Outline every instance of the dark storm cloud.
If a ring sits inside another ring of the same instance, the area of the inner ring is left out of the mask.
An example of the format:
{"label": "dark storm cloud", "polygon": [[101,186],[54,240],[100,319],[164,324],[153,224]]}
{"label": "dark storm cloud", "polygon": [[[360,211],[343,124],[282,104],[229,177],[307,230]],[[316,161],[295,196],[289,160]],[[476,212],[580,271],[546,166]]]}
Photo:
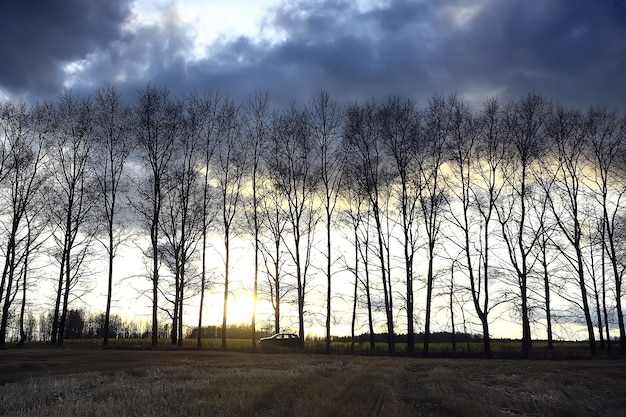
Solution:
{"label": "dark storm cloud", "polygon": [[382,7],[360,13],[350,2],[333,1],[286,4],[274,11],[270,24],[286,32],[285,41],[273,46],[242,40],[219,46],[226,51],[244,51],[232,55],[231,65],[216,68],[211,59],[193,64],[195,79],[223,86],[228,91],[267,89],[282,102],[305,98],[324,88],[345,99],[381,98],[400,92],[426,101],[433,93],[458,94],[479,102],[489,96],[498,95],[507,101],[532,92],[541,93],[566,105],[585,107],[590,104],[607,104],[624,109],[626,86],[622,74],[626,72],[626,3],[619,1],[554,0],[504,1],[448,1],[439,2],[393,1]]}
{"label": "dark storm cloud", "polygon": [[562,0],[548,1],[534,0],[525,2],[490,2],[467,27],[453,31],[437,31],[442,35],[440,49],[445,52],[435,65],[448,71],[447,80],[462,90],[475,85],[501,89],[505,94],[515,97],[528,92],[536,91],[561,101],[565,104],[583,106],[587,104],[607,103],[625,108],[623,99],[626,88],[622,75],[626,69],[626,3],[619,1],[568,1]]}
{"label": "dark storm cloud", "polygon": [[239,46],[233,48],[224,44],[222,50],[243,49],[244,53],[238,56],[240,61],[254,65],[227,66],[216,70],[210,59],[196,64],[193,69],[197,79],[203,79],[223,87],[228,91],[237,91],[243,84],[247,88],[268,90],[281,105],[294,100],[305,100],[323,88],[346,100],[375,98],[403,92],[411,94],[427,80],[427,70],[417,54],[416,38],[429,36],[426,26],[428,16],[423,5],[398,2],[386,8],[360,12],[349,2],[329,1],[325,2],[287,4],[275,10],[272,19],[267,23],[286,34],[285,40],[276,45],[246,43],[240,39],[233,43]]}
{"label": "dark storm cloud", "polygon": [[[257,39],[225,35],[206,49],[206,56],[198,58],[193,55],[194,31],[178,18],[173,7],[161,20],[123,32],[120,28],[130,12],[123,5],[85,7],[78,1],[76,10],[54,10],[55,21],[67,19],[67,28],[45,21],[43,11],[34,12],[29,28],[39,25],[47,34],[33,34],[17,42],[0,41],[8,52],[0,65],[0,85],[9,89],[47,86],[60,88],[62,81],[58,63],[85,57],[84,70],[77,75],[75,88],[88,90],[107,81],[132,94],[136,88],[148,82],[166,86],[176,94],[214,87],[238,101],[257,90],[268,91],[277,104],[284,105],[293,100],[301,102],[324,88],[344,101],[386,97],[396,93],[406,94],[423,101],[435,94],[457,94],[478,102],[496,93],[506,100],[536,91],[565,104],[581,106],[606,103],[624,110],[626,59],[626,3],[622,0],[467,0],[418,1],[394,0],[369,10],[361,10],[351,0],[287,1],[267,12],[263,28],[279,33],[280,39]],[[18,24],[9,29],[0,29],[18,38]],[[102,21],[93,21],[94,13],[110,17]],[[51,9],[44,0],[39,7]]]}
{"label": "dark storm cloud", "polygon": [[67,63],[84,58],[95,49],[103,46],[121,36],[121,26],[129,16],[131,2],[124,0],[90,1],[80,0],[3,0],[0,6],[0,87],[12,93],[21,93],[33,90],[56,91],[63,80],[62,66]]}

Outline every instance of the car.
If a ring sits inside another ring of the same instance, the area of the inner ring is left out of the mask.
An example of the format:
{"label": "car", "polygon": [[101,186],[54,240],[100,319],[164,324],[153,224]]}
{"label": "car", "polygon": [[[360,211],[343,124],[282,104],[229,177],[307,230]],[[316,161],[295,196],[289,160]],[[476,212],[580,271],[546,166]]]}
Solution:
{"label": "car", "polygon": [[295,348],[301,347],[301,340],[299,336],[295,334],[289,333],[278,333],[271,336],[262,338],[259,340],[260,346],[269,346]]}

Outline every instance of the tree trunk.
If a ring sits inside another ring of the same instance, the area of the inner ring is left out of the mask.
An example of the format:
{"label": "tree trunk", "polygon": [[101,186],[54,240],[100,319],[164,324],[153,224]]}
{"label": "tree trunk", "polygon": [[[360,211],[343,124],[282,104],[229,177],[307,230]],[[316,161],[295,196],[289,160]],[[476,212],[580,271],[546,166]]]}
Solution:
{"label": "tree trunk", "polygon": [[221,350],[227,350],[227,309],[229,290],[229,258],[230,254],[229,241],[229,234],[228,229],[225,232],[225,268],[224,283],[223,306],[222,333],[221,338]]}

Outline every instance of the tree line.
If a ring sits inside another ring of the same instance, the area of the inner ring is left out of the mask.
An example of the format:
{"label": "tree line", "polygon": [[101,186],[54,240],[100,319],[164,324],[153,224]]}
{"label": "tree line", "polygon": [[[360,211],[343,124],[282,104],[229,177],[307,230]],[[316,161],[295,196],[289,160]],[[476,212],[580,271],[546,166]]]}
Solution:
{"label": "tree line", "polygon": [[[28,105],[7,100],[0,104],[0,184],[3,269],[0,287],[0,346],[5,345],[10,323],[16,323],[23,343],[29,303],[40,303],[41,282],[53,271],[54,293],[50,298],[52,344],[63,345],[74,302],[87,292],[93,263],[106,260],[106,275],[93,277],[108,284],[102,329],[110,329],[114,285],[123,273],[115,262],[121,249],[131,241],[141,249],[150,285],[152,344],[156,346],[161,322],[168,322],[172,344],[183,344],[183,321],[191,297],[200,297],[196,328],[202,328],[205,294],[217,267],[223,295],[222,328],[226,328],[237,239],[250,241],[253,257],[248,275],[254,298],[250,341],[256,345],[257,298],[271,304],[274,330],[279,333],[284,306],[295,306],[301,339],[312,315],[324,316],[325,348],[330,351],[334,299],[341,297],[351,305],[351,336],[363,316],[373,346],[375,333],[385,333],[390,354],[394,352],[397,332],[406,334],[407,353],[415,352],[415,333],[423,333],[422,352],[428,354],[431,333],[448,329],[454,334],[459,323],[475,322],[481,329],[484,354],[490,355],[490,327],[503,307],[521,326],[523,355],[531,355],[533,336],[546,338],[552,348],[555,302],[574,311],[567,320],[584,325],[592,354],[618,340],[618,350],[626,353],[626,337],[622,305],[622,280],[626,266],[623,195],[626,191],[626,118],[608,107],[566,108],[536,93],[503,103],[493,97],[475,109],[461,97],[436,95],[421,106],[408,96],[395,95],[383,102],[339,103],[324,90],[304,105],[274,110],[267,93],[256,93],[240,105],[216,91],[173,97],[166,89],[147,84],[129,104],[112,85],[83,97],[67,91],[55,100]],[[311,279],[324,288],[324,311],[310,311]],[[353,288],[349,294],[337,294],[336,286]],[[444,310],[448,322],[433,321]],[[215,245],[220,245],[220,257],[210,255]],[[110,331],[103,331],[103,345],[107,345]],[[225,331],[221,348],[228,349]],[[385,331],[374,328],[382,321]]]}
{"label": "tree line", "polygon": [[[82,309],[69,309],[64,332],[64,340],[90,339],[103,339],[106,331],[110,339],[146,339],[151,337],[151,331],[148,322],[125,319],[118,314],[111,314],[109,318],[108,327],[105,327],[105,313],[89,313]],[[26,317],[23,328],[26,342],[49,342],[51,338],[53,314],[47,313],[42,313],[36,316],[29,313]],[[226,331],[230,339],[249,339],[251,335],[251,325],[237,324],[232,324],[227,327]],[[201,337],[205,339],[216,339],[221,338],[222,328],[216,325],[202,326]],[[159,324],[158,339],[168,339],[171,334],[171,322],[163,321]],[[188,339],[196,339],[198,334],[197,328],[186,328],[184,336]],[[270,336],[271,328],[267,327],[260,332],[264,336]]]}

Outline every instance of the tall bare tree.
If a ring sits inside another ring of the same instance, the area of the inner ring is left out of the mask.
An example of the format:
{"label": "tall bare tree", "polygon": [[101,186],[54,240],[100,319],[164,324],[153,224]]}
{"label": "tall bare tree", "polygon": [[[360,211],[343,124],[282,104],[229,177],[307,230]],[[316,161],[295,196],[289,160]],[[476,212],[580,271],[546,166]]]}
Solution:
{"label": "tall bare tree", "polygon": [[[33,205],[33,209],[28,211],[25,216],[25,224],[22,241],[23,248],[21,252],[17,283],[18,290],[21,285],[21,299],[19,313],[19,330],[20,338],[17,346],[21,346],[27,341],[32,341],[32,321],[27,318],[26,310],[28,290],[32,290],[31,277],[36,275],[37,268],[32,266],[32,261],[34,256],[43,251],[42,249],[47,240],[48,214],[43,203],[43,193],[36,196]],[[31,329],[27,330],[28,325]]]}
{"label": "tall bare tree", "polygon": [[[265,194],[261,201],[260,213],[263,218],[263,224],[264,238],[261,239],[260,244],[270,301],[273,310],[274,332],[278,334],[281,330],[281,302],[288,294],[288,289],[283,285],[285,274],[283,274],[283,267],[285,263],[284,257],[284,237],[288,230],[287,226],[288,224],[287,217],[284,211],[284,200],[282,194],[276,189],[270,186],[267,190],[263,187]],[[267,156],[274,154],[271,147]]]}
{"label": "tall bare tree", "polygon": [[395,350],[393,296],[390,272],[389,239],[389,229],[385,223],[389,199],[390,182],[392,177],[383,147],[377,115],[377,106],[370,102],[364,105],[352,104],[347,110],[344,136],[352,156],[349,163],[352,171],[359,174],[353,175],[354,183],[363,194],[367,197],[375,228],[377,249],[376,253],[380,266],[380,271],[383,288],[384,306],[387,325],[387,331],[388,353],[392,355]]}
{"label": "tall bare tree", "polygon": [[343,111],[337,102],[331,98],[327,91],[322,90],[318,96],[312,99],[308,107],[309,121],[311,132],[319,163],[321,196],[326,232],[326,241],[325,256],[326,260],[325,271],[327,284],[326,303],[326,325],[325,352],[330,355],[331,347],[331,325],[332,311],[331,307],[332,295],[333,256],[332,233],[335,212],[339,196],[347,154],[341,142]]}
{"label": "tall bare tree", "polygon": [[352,257],[353,267],[347,262],[347,268],[354,276],[351,327],[351,352],[355,347],[355,331],[357,320],[357,308],[359,304],[359,289],[362,288],[365,293],[365,302],[367,314],[367,323],[369,331],[370,350],[375,350],[375,339],[371,290],[370,281],[370,265],[369,261],[370,241],[368,198],[358,184],[360,173],[358,165],[348,162],[344,168],[344,179],[342,183],[342,196],[347,207],[343,212],[343,222],[350,227],[351,236],[346,239],[352,243],[354,252]]}
{"label": "tall bare tree", "polygon": [[415,342],[414,321],[414,260],[419,246],[418,220],[420,211],[421,182],[419,178],[418,150],[420,145],[421,123],[421,115],[415,103],[411,99],[394,96],[379,110],[379,122],[382,139],[391,158],[394,175],[394,195],[400,216],[406,290],[405,299],[407,322],[407,351],[409,355],[413,354]]}
{"label": "tall bare tree", "polygon": [[137,103],[134,108],[133,121],[134,133],[140,160],[143,164],[144,177],[139,180],[137,189],[140,200],[134,206],[144,221],[150,235],[150,248],[144,252],[145,256],[151,260],[150,278],[152,285],[152,346],[157,346],[159,333],[158,320],[159,305],[158,301],[161,260],[159,252],[162,208],[164,199],[167,189],[167,175],[173,153],[175,140],[181,125],[180,121],[181,115],[180,106],[169,98],[169,92],[165,89],[158,89],[149,84],[139,90]]}
{"label": "tall bare tree", "polygon": [[549,193],[552,188],[553,174],[543,171],[545,175],[542,175],[540,170],[542,177],[537,179],[542,183],[543,193],[535,199],[535,203],[532,208],[533,213],[537,220],[537,233],[539,238],[536,245],[537,259],[541,266],[541,272],[539,273],[543,279],[543,292],[545,311],[548,349],[552,351],[554,344],[553,331],[552,308],[551,302],[552,298],[552,277],[554,273],[552,266],[558,258],[558,251],[555,251],[553,241],[555,239],[556,227],[551,218],[549,204]]}
{"label": "tall bare tree", "polygon": [[202,207],[202,176],[199,169],[203,161],[201,149],[203,144],[202,129],[202,115],[198,108],[197,98],[191,95],[182,104],[182,113],[181,126],[175,140],[173,154],[167,174],[169,186],[164,201],[164,214],[161,228],[165,241],[161,246],[170,270],[174,276],[174,296],[172,302],[172,326],[171,343],[183,346],[183,315],[187,289],[194,274],[193,261],[201,239],[203,215]]}
{"label": "tall bare tree", "polygon": [[29,110],[25,104],[15,105],[9,102],[0,103],[0,127],[6,154],[3,166],[7,181],[7,192],[2,194],[2,206],[7,209],[7,213],[1,217],[7,221],[4,228],[7,232],[4,254],[4,263],[0,285],[0,305],[2,305],[2,314],[0,322],[0,346],[4,346],[11,306],[17,293],[22,293],[22,302],[21,315],[23,319],[26,296],[26,275],[28,271],[28,257],[33,248],[37,233],[31,233],[29,217],[34,220],[42,205],[41,196],[46,177],[42,174],[46,155],[45,151],[53,119],[51,105],[42,105]]}
{"label": "tall bare tree", "polygon": [[94,143],[93,116],[93,101],[89,98],[80,98],[67,91],[59,98],[57,105],[57,125],[50,153],[52,159],[51,176],[53,182],[52,215],[55,228],[54,240],[58,248],[57,259],[59,266],[59,273],[55,303],[51,343],[63,345],[70,295],[80,277],[84,274],[83,268],[89,254],[90,244],[96,231],[91,222],[92,209],[96,201],[93,172],[89,167],[90,158]]}
{"label": "tall bare tree", "polygon": [[505,163],[504,143],[506,139],[502,121],[500,105],[495,98],[485,101],[481,114],[474,116],[463,101],[456,101],[451,114],[451,139],[449,145],[449,155],[452,160],[450,167],[453,174],[448,177],[450,195],[454,197],[451,201],[452,206],[460,202],[460,213],[455,214],[455,210],[451,208],[451,223],[461,231],[462,236],[459,243],[465,260],[461,263],[467,271],[470,292],[475,312],[481,324],[483,336],[483,351],[487,357],[491,354],[489,321],[489,314],[494,305],[490,295],[492,269],[490,253],[494,250],[491,246],[494,229],[495,208],[502,189],[503,182],[500,173]]}
{"label": "tall bare tree", "polygon": [[[626,353],[626,333],[621,299],[623,268],[620,264],[617,246],[615,240],[616,228],[621,227],[617,221],[619,214],[623,209],[623,202],[626,191],[626,173],[620,165],[624,156],[624,148],[626,144],[626,120],[619,118],[616,113],[605,107],[595,108],[591,107],[587,114],[585,120],[589,142],[590,152],[587,153],[592,170],[590,177],[597,199],[602,211],[602,238],[604,249],[609,260],[615,286],[615,296],[619,332],[620,350]],[[610,338],[607,333],[607,339],[610,344]]]}
{"label": "tall bare tree", "polygon": [[429,351],[432,303],[435,275],[435,251],[443,218],[443,212],[446,202],[446,193],[444,185],[443,166],[445,159],[445,152],[446,143],[450,130],[450,111],[456,100],[456,97],[445,98],[436,95],[430,101],[424,115],[424,134],[418,152],[417,162],[419,167],[418,173],[420,196],[420,206],[426,239],[428,267],[426,279],[426,304],[424,338],[422,354],[428,355]]}
{"label": "tall bare tree", "polygon": [[221,221],[220,225],[222,229],[224,244],[224,287],[221,348],[227,350],[227,337],[226,333],[231,264],[231,243],[237,232],[235,220],[241,207],[243,180],[246,170],[247,146],[241,139],[242,127],[238,109],[232,101],[227,100],[223,104],[219,116],[219,131],[217,155],[217,186],[220,197],[220,207]]}
{"label": "tall bare tree", "polygon": [[257,300],[259,289],[259,273],[261,262],[262,247],[261,242],[262,217],[261,207],[263,196],[261,192],[263,179],[263,148],[267,143],[270,132],[270,122],[269,95],[257,93],[247,101],[245,109],[245,133],[249,147],[249,160],[250,170],[249,174],[251,182],[252,194],[247,212],[248,216],[248,222],[251,226],[254,240],[254,265],[253,302],[251,320],[251,343],[254,350],[257,344],[256,337]]}
{"label": "tall bare tree", "polygon": [[552,171],[554,172],[554,185],[553,192],[548,193],[548,201],[554,218],[564,240],[557,242],[557,247],[563,258],[565,265],[570,267],[576,278],[580,293],[577,304],[581,308],[586,324],[590,351],[592,355],[597,354],[593,322],[590,309],[586,275],[586,265],[584,233],[585,211],[583,207],[585,196],[582,184],[584,179],[586,140],[585,126],[580,112],[569,110],[559,107],[550,118],[547,131],[551,140],[554,164]]}
{"label": "tall bare tree", "polygon": [[105,311],[103,346],[108,346],[109,336],[109,326],[113,288],[114,262],[118,249],[125,238],[124,227],[119,223],[120,193],[124,191],[123,175],[125,170],[126,163],[131,152],[133,144],[130,134],[130,111],[122,104],[120,95],[114,87],[109,86],[96,91],[94,99],[95,145],[95,150],[92,154],[94,171],[101,204],[98,205],[100,214],[106,225],[105,231],[106,239],[102,242],[107,253],[108,263],[106,304]]}
{"label": "tall bare tree", "polygon": [[207,284],[207,270],[206,266],[208,249],[207,244],[207,237],[209,232],[209,228],[212,224],[215,217],[215,210],[213,206],[213,188],[211,184],[212,174],[211,169],[218,140],[218,119],[219,109],[221,105],[221,99],[220,95],[213,91],[208,91],[202,97],[194,95],[190,97],[189,111],[193,111],[198,113],[197,118],[199,131],[197,133],[203,137],[202,151],[203,157],[201,166],[204,173],[202,185],[202,227],[201,225],[202,235],[200,284],[200,302],[198,318],[198,324],[197,347],[200,348],[202,343],[202,326],[205,291]]}
{"label": "tall bare tree", "polygon": [[305,332],[305,301],[313,248],[313,236],[318,217],[314,203],[315,191],[319,180],[318,163],[307,117],[307,113],[292,105],[289,109],[277,116],[273,122],[271,142],[271,148],[276,151],[274,158],[270,159],[268,167],[273,187],[277,189],[286,205],[285,209],[292,241],[284,246],[288,251],[294,266],[297,291],[299,334],[303,348]]}
{"label": "tall bare tree", "polygon": [[532,219],[529,206],[533,204],[533,195],[531,191],[534,177],[533,172],[541,155],[541,147],[545,141],[545,124],[551,105],[544,97],[537,95],[529,95],[508,105],[504,110],[503,114],[507,137],[506,148],[507,162],[501,171],[505,185],[500,202],[496,207],[503,238],[514,273],[519,293],[522,322],[522,354],[527,357],[531,354],[532,348],[530,320],[529,291],[529,279],[534,262],[533,251],[539,237],[530,223]]}

